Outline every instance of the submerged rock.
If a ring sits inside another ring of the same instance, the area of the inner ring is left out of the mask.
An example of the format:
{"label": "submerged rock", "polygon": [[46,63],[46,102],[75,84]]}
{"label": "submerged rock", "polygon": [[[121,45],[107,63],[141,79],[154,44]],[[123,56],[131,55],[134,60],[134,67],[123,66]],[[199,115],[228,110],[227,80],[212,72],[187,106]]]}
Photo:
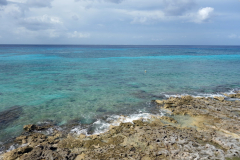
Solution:
{"label": "submerged rock", "polygon": [[95,111],[100,112],[106,112],[107,110],[100,107],[101,108],[99,108]]}
{"label": "submerged rock", "polygon": [[40,125],[28,124],[30,125],[26,125],[22,128],[26,131],[29,132],[31,132],[35,130],[36,131],[45,130],[51,127],[52,127],[54,126],[50,124]]}
{"label": "submerged rock", "polygon": [[14,106],[4,111],[0,112],[0,129],[2,129],[9,125],[14,121],[18,119],[21,115],[23,111],[22,107],[20,106]]}

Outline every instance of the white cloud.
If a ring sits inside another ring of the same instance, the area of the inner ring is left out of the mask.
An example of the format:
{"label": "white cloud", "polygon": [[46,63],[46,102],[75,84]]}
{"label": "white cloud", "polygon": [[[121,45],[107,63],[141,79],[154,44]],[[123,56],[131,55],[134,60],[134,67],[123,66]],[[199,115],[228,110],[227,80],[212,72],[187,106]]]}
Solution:
{"label": "white cloud", "polygon": [[233,39],[240,38],[240,36],[239,36],[235,34],[230,34],[228,37],[228,38]]}
{"label": "white cloud", "polygon": [[209,7],[204,7],[206,8],[199,9],[199,10],[196,17],[195,22],[199,23],[208,22],[209,22],[213,15],[214,9],[215,8]]}
{"label": "white cloud", "polygon": [[53,29],[49,29],[51,30],[48,30],[49,34],[49,37],[52,38],[56,38],[60,37],[60,34]]}
{"label": "white cloud", "polygon": [[20,24],[26,28],[30,30],[44,30],[53,28],[57,25],[63,24],[62,23],[58,17],[54,17],[46,15],[42,15],[44,16],[34,17],[24,18],[24,19],[20,21]]}
{"label": "white cloud", "polygon": [[79,16],[76,14],[74,14],[74,16],[73,14],[71,18],[74,20],[79,20]]}
{"label": "white cloud", "polygon": [[[97,0],[97,1],[101,2],[102,1],[114,3],[118,4],[122,2],[123,1],[125,0]],[[75,2],[84,1],[82,0],[75,0]],[[94,2],[96,0],[88,0],[89,1],[93,1]],[[83,0],[85,1],[87,0],[85,0]]]}
{"label": "white cloud", "polygon": [[126,14],[128,14],[132,16],[133,18],[132,22],[130,23],[147,23],[147,24],[152,22],[153,21],[159,20],[163,20],[165,17],[164,13],[161,11],[132,11],[128,12],[127,10]]}
{"label": "white cloud", "polygon": [[74,33],[69,33],[68,36],[68,38],[89,38],[90,36],[90,34],[88,33],[81,33],[77,31],[72,32]]}
{"label": "white cloud", "polygon": [[26,3],[27,6],[31,7],[40,8],[47,7],[51,8],[51,6],[52,8],[51,3],[53,0],[27,0]]}
{"label": "white cloud", "polygon": [[4,10],[5,16],[9,16],[13,18],[18,19],[24,16],[24,10],[23,10],[19,7],[17,6],[19,5],[13,4],[12,5],[8,5]]}
{"label": "white cloud", "polygon": [[173,16],[180,16],[182,15],[189,10],[190,10],[196,5],[194,0],[164,0],[164,6],[165,4],[164,12],[166,15]]}
{"label": "white cloud", "polygon": [[57,38],[61,37],[61,33],[57,31],[54,29],[39,30],[36,32],[35,30],[31,30],[27,29],[24,27],[19,27],[15,29],[14,32],[15,35],[13,36],[19,37],[23,37],[27,39],[30,38],[35,37],[39,40],[43,40],[43,39],[47,40],[48,39]]}
{"label": "white cloud", "polygon": [[119,3],[120,3],[124,0],[105,0],[106,2]]}
{"label": "white cloud", "polygon": [[[59,0],[0,0],[0,21],[1,19],[0,32],[1,38],[0,43],[16,43],[22,41],[14,41],[16,36],[28,42],[43,43],[75,43],[76,40],[83,43],[107,43],[111,44],[124,43],[130,41],[129,43],[154,43],[158,44],[159,37],[164,39],[164,43],[177,43],[176,34],[178,38],[184,35],[188,35],[185,42],[198,43],[198,39],[204,38],[211,33],[222,34],[223,39],[227,39],[232,42],[229,38],[237,38],[240,36],[238,31],[237,24],[240,17],[236,8],[236,3],[230,3],[226,0],[219,2],[214,1],[186,0],[95,0],[80,0],[76,2],[73,0],[69,1]],[[213,21],[214,17],[214,23],[210,23],[205,27],[200,27],[193,23],[199,24]],[[229,27],[235,35],[229,35]],[[132,38],[141,35],[145,38]],[[195,39],[190,37],[201,37]],[[182,39],[178,42],[183,43]],[[215,44],[220,41],[214,41]],[[14,33],[18,30],[18,34]]]}
{"label": "white cloud", "polygon": [[[181,22],[184,18],[185,20],[189,21],[189,18],[200,19],[202,18],[200,16],[200,18],[196,16],[196,14],[191,13],[194,8],[196,5],[195,0],[150,0],[147,2],[143,0],[127,0],[129,1],[124,1],[120,4],[116,5],[105,5],[101,3],[95,3],[95,5],[91,4],[91,8],[95,8],[93,9],[97,12],[102,11],[101,9],[104,8],[104,12],[111,12],[114,14],[110,14],[106,16],[117,15],[114,17],[120,17],[125,21],[129,21],[133,24],[154,24],[158,22],[165,21],[172,21],[181,20]],[[200,11],[200,15],[202,14]],[[112,8],[107,8],[110,7]]]}

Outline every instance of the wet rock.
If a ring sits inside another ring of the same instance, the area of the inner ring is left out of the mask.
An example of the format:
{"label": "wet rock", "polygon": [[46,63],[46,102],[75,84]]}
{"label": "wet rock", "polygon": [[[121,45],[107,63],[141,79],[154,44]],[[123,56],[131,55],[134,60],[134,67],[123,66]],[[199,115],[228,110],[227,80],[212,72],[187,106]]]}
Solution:
{"label": "wet rock", "polygon": [[33,149],[32,147],[27,146],[25,147],[21,147],[17,149],[10,152],[6,153],[3,157],[4,160],[14,160],[20,158],[23,154],[31,152]]}
{"label": "wet rock", "polygon": [[27,143],[27,136],[23,135],[20,136],[15,139],[15,141],[21,144],[23,144]]}
{"label": "wet rock", "polygon": [[25,125],[23,128],[25,131],[30,132],[36,129],[36,125],[32,124],[28,124],[30,125]]}
{"label": "wet rock", "polygon": [[82,139],[86,138],[86,135],[85,134],[81,134],[78,136],[81,140]]}
{"label": "wet rock", "polygon": [[235,93],[237,94],[231,94],[227,95],[229,94],[223,94],[226,96],[230,98],[240,98],[240,93]]}
{"label": "wet rock", "polygon": [[25,142],[28,148],[22,149],[17,149],[5,154],[5,157],[13,157],[13,159],[76,159],[92,160],[107,159],[158,159],[170,159],[174,160],[183,159],[224,159],[236,157],[240,157],[239,151],[240,149],[240,119],[236,113],[239,112],[240,101],[227,101],[220,98],[196,98],[189,96],[184,96],[180,97],[172,97],[157,104],[164,105],[172,116],[152,116],[150,120],[144,121],[141,119],[133,121],[133,123],[120,123],[120,125],[111,127],[106,133],[88,136],[82,135],[78,136],[70,135],[63,137],[59,132],[52,135],[47,135],[31,132],[38,127],[30,125],[26,127],[27,135],[22,135],[15,140],[21,143]]}
{"label": "wet rock", "polygon": [[175,119],[170,117],[164,116],[162,116],[161,119],[172,123],[178,123]]}
{"label": "wet rock", "polygon": [[38,131],[45,130],[50,128],[54,126],[50,124],[37,125],[31,124],[28,125],[26,125],[22,128],[26,131],[29,132],[35,131],[33,130]]}
{"label": "wet rock", "polygon": [[162,100],[155,100],[156,103],[160,105],[164,104],[164,101]]}
{"label": "wet rock", "polygon": [[215,95],[214,99],[221,101],[222,101],[226,98],[222,97],[216,97]]}

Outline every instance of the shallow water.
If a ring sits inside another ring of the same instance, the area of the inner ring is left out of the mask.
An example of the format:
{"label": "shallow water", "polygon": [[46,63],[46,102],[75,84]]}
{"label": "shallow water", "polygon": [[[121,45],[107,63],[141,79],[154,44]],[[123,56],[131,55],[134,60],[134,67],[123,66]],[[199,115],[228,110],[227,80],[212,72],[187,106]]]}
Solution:
{"label": "shallow water", "polygon": [[[209,94],[214,94],[222,92],[227,92],[233,89],[240,88],[240,46],[93,46],[27,45],[0,45],[0,112],[5,113],[14,106],[18,106],[20,109],[15,109],[9,116],[11,116],[15,110],[18,116],[3,120],[0,119],[0,141],[4,141],[11,137],[19,135],[22,131],[23,125],[27,124],[47,121],[51,121],[59,125],[63,125],[73,121],[82,124],[91,124],[101,117],[108,115],[118,115],[122,114],[127,115],[141,112],[150,113],[154,110],[150,102],[154,99],[163,99],[165,95],[184,94],[198,95]],[[20,110],[22,114],[17,113]]]}

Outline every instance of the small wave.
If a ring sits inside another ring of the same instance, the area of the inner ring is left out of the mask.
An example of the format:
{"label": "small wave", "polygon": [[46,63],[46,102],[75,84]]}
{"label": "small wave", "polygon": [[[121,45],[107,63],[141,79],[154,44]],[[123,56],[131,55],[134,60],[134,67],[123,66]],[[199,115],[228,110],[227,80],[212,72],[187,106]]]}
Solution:
{"label": "small wave", "polygon": [[236,89],[232,89],[226,92],[223,93],[227,94],[235,94],[239,92],[240,90],[240,88],[234,88]]}
{"label": "small wave", "polygon": [[205,93],[190,94],[166,94],[162,93],[162,96],[163,94],[166,98],[175,97],[173,98],[179,97],[180,99],[180,97],[189,95],[195,98],[199,97],[212,98],[217,96],[218,97],[226,97],[226,96],[220,93],[211,94]]}
{"label": "small wave", "polygon": [[[92,134],[88,134],[88,129],[80,126],[78,126],[72,129],[70,132],[78,135],[82,134],[89,135],[100,134],[105,132],[109,130],[111,126],[119,126],[121,122],[122,123],[126,123],[128,122],[133,123],[134,120],[138,120],[141,119],[144,121],[146,121],[150,119],[150,118],[155,115],[148,113],[141,113],[141,112],[138,114],[132,114],[128,116],[120,115],[113,115],[109,116],[106,120],[102,120],[100,119],[93,123],[91,127],[95,130],[93,132]],[[161,110],[160,113],[158,116],[163,116],[164,114]]]}
{"label": "small wave", "polygon": [[[9,152],[20,147],[24,147],[28,145],[26,144],[21,144],[23,145],[16,144],[11,145],[7,150],[2,150],[0,151],[0,155],[5,154],[3,153]],[[1,156],[0,158],[1,160]]]}
{"label": "small wave", "polygon": [[74,128],[71,130],[71,134],[72,133],[79,135],[81,134],[88,135],[86,127],[84,130],[81,126],[79,126]]}
{"label": "small wave", "polygon": [[[176,97],[180,97],[189,95],[195,98],[199,97],[210,98],[219,97],[223,97],[227,98],[228,97],[223,94],[226,94],[228,95],[232,94],[236,94],[240,89],[240,88],[236,88],[225,92],[213,93],[199,93],[189,94],[185,93],[181,94],[170,94],[162,93],[160,94],[165,96],[165,98],[175,97],[176,99]],[[235,97],[234,99],[236,99]]]}

